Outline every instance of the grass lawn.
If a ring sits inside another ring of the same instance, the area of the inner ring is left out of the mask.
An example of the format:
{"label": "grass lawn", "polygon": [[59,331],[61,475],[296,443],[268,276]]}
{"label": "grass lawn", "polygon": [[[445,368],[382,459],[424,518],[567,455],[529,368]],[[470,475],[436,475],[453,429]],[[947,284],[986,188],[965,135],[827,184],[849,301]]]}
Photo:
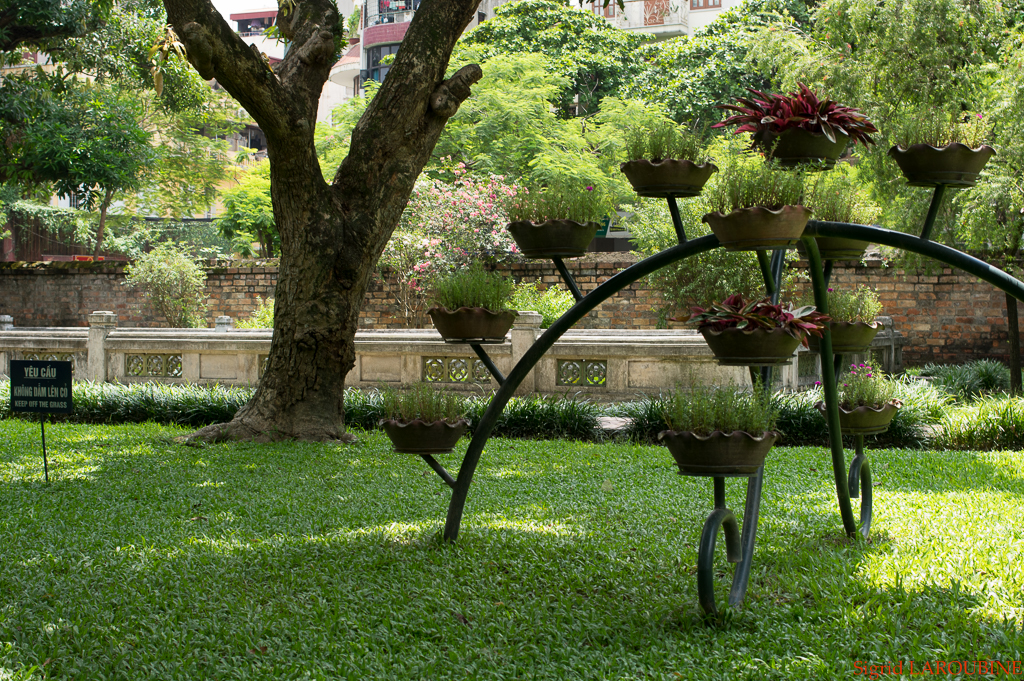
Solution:
{"label": "grass lawn", "polygon": [[[770,454],[753,572],[745,604],[721,627],[704,626],[698,615],[695,569],[699,529],[711,505],[711,481],[675,475],[668,452],[652,447],[502,440],[490,441],[474,483],[457,546],[439,543],[449,491],[420,459],[394,454],[382,433],[365,433],[358,445],[226,444],[194,449],[172,442],[184,430],[147,424],[115,427],[54,425],[47,428],[52,484],[44,486],[38,424],[7,419],[0,424],[0,679],[82,679],[839,679],[862,678],[856,663],[922,665],[936,660],[1024,660],[1024,457],[1019,453],[871,451],[876,487],[873,541],[848,541],[842,534],[827,452],[819,448],[777,448]],[[741,512],[743,481],[728,482],[730,506]]]}

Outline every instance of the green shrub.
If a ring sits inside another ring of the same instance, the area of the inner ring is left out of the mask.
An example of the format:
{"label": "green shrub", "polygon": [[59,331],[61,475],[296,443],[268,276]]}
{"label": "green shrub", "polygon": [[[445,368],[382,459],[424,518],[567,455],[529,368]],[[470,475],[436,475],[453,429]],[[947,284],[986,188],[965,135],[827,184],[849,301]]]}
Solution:
{"label": "green shrub", "polygon": [[571,292],[561,289],[556,286],[551,286],[542,292],[538,291],[536,282],[528,283],[524,282],[516,286],[511,299],[511,306],[518,311],[533,311],[542,314],[542,328],[547,328],[573,306],[576,302]]}
{"label": "green shrub", "polygon": [[771,430],[775,427],[777,416],[770,398],[760,388],[750,391],[734,386],[718,386],[696,383],[685,389],[677,388],[664,402],[663,416],[670,429],[677,431],[691,431],[704,437],[715,431],[729,432],[740,431],[756,434]]}
{"label": "green shrub", "polygon": [[615,405],[609,408],[608,415],[623,417],[629,419],[622,433],[625,438],[632,442],[644,444],[657,444],[657,437],[660,432],[668,429],[664,414],[665,410],[665,403],[661,396],[643,396],[640,400]]}
{"label": "green shrub", "polygon": [[865,183],[856,181],[853,175],[854,171],[849,164],[839,164],[833,170],[815,174],[802,203],[813,211],[813,219],[825,221],[864,224],[871,224],[879,218],[880,208],[870,200],[868,187]]}
{"label": "green shrub", "polygon": [[1003,396],[989,396],[951,410],[943,417],[940,426],[940,431],[934,443],[937,447],[948,449],[1024,449],[1024,398]]}
{"label": "green shrub", "polygon": [[[565,439],[587,441],[597,438],[597,418],[602,412],[601,407],[580,396],[530,395],[513,397],[499,418],[492,433],[494,437],[534,439]],[[471,431],[475,430],[491,400],[491,396],[474,398],[470,402]]]}
{"label": "green shrub", "polygon": [[148,253],[143,254],[126,268],[126,285],[142,290],[153,306],[172,328],[193,328],[203,326],[207,309],[204,291],[206,274],[196,261],[174,244],[161,243]]}
{"label": "green shrub", "polygon": [[455,311],[461,307],[481,307],[494,312],[498,312],[511,309],[510,304],[515,282],[499,273],[485,270],[480,266],[475,264],[469,268],[438,276],[432,280],[433,296],[433,304]]}
{"label": "green shrub", "polygon": [[529,221],[540,223],[549,220],[570,220],[580,223],[599,222],[607,215],[612,214],[614,206],[607,195],[597,186],[557,185],[553,184],[545,187],[536,186],[524,188],[514,195],[506,199],[506,208],[510,221]]}
{"label": "green shrub", "polygon": [[[250,400],[254,392],[253,388],[213,386],[207,387],[185,384],[140,383],[134,384],[98,383],[78,381],[72,385],[74,410],[70,415],[53,416],[54,420],[82,423],[105,424],[151,422],[198,427],[231,420],[239,408]],[[0,383],[0,418],[12,417],[9,406],[9,382]]]}
{"label": "green shrub", "polygon": [[919,369],[919,375],[932,378],[934,383],[940,386],[951,394],[967,400],[981,396],[1009,389],[1009,368],[995,360],[978,360],[962,365],[945,365],[929,364]]}
{"label": "green shrub", "polygon": [[273,298],[263,299],[257,295],[257,306],[253,311],[248,318],[236,321],[236,328],[247,329],[273,329],[274,309],[275,303]]}

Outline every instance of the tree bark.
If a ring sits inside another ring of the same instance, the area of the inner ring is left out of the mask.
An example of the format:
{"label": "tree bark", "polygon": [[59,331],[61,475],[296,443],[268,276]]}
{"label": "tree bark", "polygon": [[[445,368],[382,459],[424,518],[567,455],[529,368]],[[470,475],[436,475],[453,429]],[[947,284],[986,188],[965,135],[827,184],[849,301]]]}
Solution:
{"label": "tree bark", "polygon": [[345,377],[355,364],[354,340],[359,313],[375,264],[395,228],[414,185],[445,124],[482,75],[478,66],[466,67],[445,81],[445,73],[454,44],[473,16],[479,0],[422,0],[386,80],[353,131],[350,152],[328,185],[320,172],[313,141],[318,100],[336,55],[335,40],[342,37],[335,5],[329,0],[298,0],[286,16],[282,11],[279,28],[291,44],[287,57],[272,69],[229,28],[208,0],[164,0],[169,20],[185,44],[190,62],[204,78],[215,78],[252,115],[266,135],[271,169],[271,192],[275,219],[281,235],[281,260],[275,299],[274,331],[269,361],[253,398],[229,424],[216,424],[193,435],[202,439],[254,438],[260,440],[291,438],[322,440],[344,438],[343,397]]}

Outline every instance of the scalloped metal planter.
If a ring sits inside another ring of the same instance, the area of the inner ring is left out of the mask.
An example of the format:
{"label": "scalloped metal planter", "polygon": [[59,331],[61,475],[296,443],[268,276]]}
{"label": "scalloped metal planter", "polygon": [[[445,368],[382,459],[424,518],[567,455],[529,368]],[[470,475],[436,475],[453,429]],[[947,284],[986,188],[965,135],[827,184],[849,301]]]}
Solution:
{"label": "scalloped metal planter", "polygon": [[726,366],[777,366],[789,364],[800,341],[779,328],[769,330],[758,328],[751,331],[735,328],[728,328],[720,332],[702,328],[700,331],[719,364]]}
{"label": "scalloped metal planter", "polygon": [[726,215],[716,212],[704,215],[702,221],[708,224],[725,250],[734,251],[768,250],[792,247],[798,242],[811,215],[811,210],[803,206],[794,206],[788,205],[776,210],[761,207],[743,208],[735,210]]}
{"label": "scalloped metal planter", "polygon": [[435,327],[447,343],[504,343],[506,334],[512,326],[516,317],[515,313],[509,311],[493,312],[484,308],[461,307],[454,311],[435,305],[427,311]]}
{"label": "scalloped metal planter", "polygon": [[793,128],[780,133],[766,133],[764,138],[756,144],[765,154],[767,158],[775,160],[784,167],[792,167],[805,164],[812,164],[811,169],[827,170],[833,168],[836,162],[845,150],[850,140],[848,135],[838,131],[834,143],[823,134],[811,132],[801,128]]}
{"label": "scalloped metal planter", "polygon": [[[891,421],[902,404],[899,400],[893,400],[880,407],[860,406],[853,410],[848,411],[840,407],[839,412],[840,427],[843,434],[858,435],[878,434],[886,431]],[[824,417],[826,412],[824,402],[819,401],[814,405]]]}
{"label": "scalloped metal planter", "polygon": [[[868,323],[862,322],[829,322],[832,342],[832,350],[834,354],[859,354],[867,352],[871,343],[881,328],[881,324],[877,322]],[[820,352],[820,339],[812,335],[809,339],[809,349],[813,352]]]}
{"label": "scalloped metal planter", "polygon": [[[858,261],[862,260],[869,243],[864,241],[834,237],[814,237],[822,260],[845,261]],[[803,259],[808,259],[802,240],[796,244],[797,250]]]}
{"label": "scalloped metal planter", "polygon": [[900,167],[910,186],[929,187],[944,185],[963,187],[974,187],[981,172],[995,151],[991,146],[986,145],[973,149],[961,143],[954,143],[941,148],[926,144],[914,144],[907,148],[893,146],[888,153]]}
{"label": "scalloped metal planter", "polygon": [[707,181],[718,168],[712,162],[698,165],[689,160],[667,159],[657,162],[645,159],[640,159],[621,163],[620,170],[624,173],[638,195],[642,197],[662,198],[673,197],[691,197],[699,195]]}
{"label": "scalloped metal planter", "polygon": [[466,431],[469,423],[466,419],[461,419],[453,424],[442,421],[428,422],[418,419],[407,421],[388,419],[379,423],[392,442],[394,450],[399,453],[422,454],[450,453],[458,441]]}
{"label": "scalloped metal planter", "polygon": [[510,223],[507,228],[522,254],[529,258],[570,258],[579,257],[585,254],[600,225],[596,222],[579,223],[571,220],[548,220],[541,223],[535,223],[531,221],[519,221]]}
{"label": "scalloped metal planter", "polygon": [[756,473],[779,435],[769,430],[758,437],[743,431],[734,431],[727,434],[716,430],[706,437],[697,435],[692,432],[667,430],[659,433],[658,438],[669,450],[677,464],[681,475],[702,476],[748,476]]}

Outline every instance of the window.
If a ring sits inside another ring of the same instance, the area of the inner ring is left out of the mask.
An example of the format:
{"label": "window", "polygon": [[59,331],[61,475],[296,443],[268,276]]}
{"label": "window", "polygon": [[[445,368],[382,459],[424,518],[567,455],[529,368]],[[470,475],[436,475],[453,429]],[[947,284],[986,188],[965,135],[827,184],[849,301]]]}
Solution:
{"label": "window", "polygon": [[477,14],[477,18],[478,24],[483,23],[487,18],[486,12],[480,11]]}
{"label": "window", "polygon": [[397,53],[400,43],[376,46],[369,49],[367,53],[368,57],[368,62],[369,78],[381,83],[391,67],[388,65],[381,65],[380,62],[383,57]]}
{"label": "window", "polygon": [[691,0],[691,10],[712,9],[721,9],[721,0]]}
{"label": "window", "polygon": [[592,4],[592,11],[599,16],[602,16],[606,18],[614,18],[617,4],[617,0],[609,0],[608,5],[604,7],[604,0],[595,0]]}

